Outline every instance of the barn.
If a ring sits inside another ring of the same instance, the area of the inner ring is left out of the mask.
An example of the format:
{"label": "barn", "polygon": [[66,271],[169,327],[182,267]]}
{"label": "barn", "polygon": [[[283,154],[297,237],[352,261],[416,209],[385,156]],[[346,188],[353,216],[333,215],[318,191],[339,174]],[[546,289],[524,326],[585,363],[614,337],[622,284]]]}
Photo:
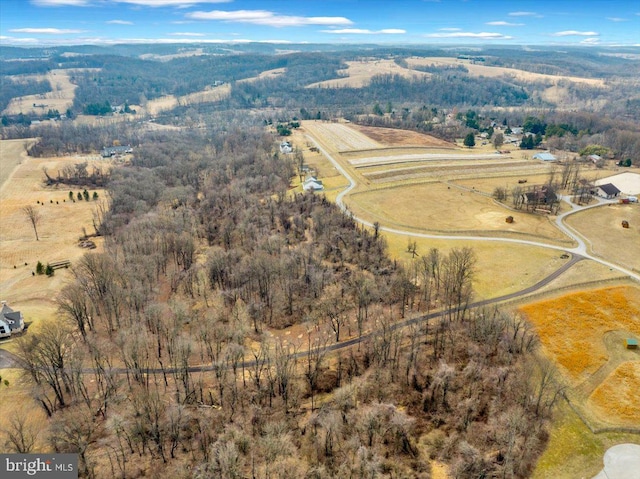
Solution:
{"label": "barn", "polygon": [[616,186],[611,183],[607,183],[596,187],[595,194],[603,198],[610,199],[616,198],[621,192]]}

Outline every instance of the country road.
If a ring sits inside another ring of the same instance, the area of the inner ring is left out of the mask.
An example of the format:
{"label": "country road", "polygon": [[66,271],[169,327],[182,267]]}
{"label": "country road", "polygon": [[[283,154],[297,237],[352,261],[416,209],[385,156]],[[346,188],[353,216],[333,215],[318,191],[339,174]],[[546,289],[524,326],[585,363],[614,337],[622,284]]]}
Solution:
{"label": "country road", "polygon": [[[519,291],[498,297],[478,301],[468,304],[467,308],[474,308],[486,306],[518,298],[534,292],[547,285],[569,269],[575,264],[585,258],[580,255],[573,255],[569,261],[552,273],[535,284]],[[428,314],[408,319],[393,324],[389,328],[394,331],[399,329],[447,314],[449,310],[440,310]],[[336,343],[325,347],[324,351],[331,352],[351,347],[374,336],[378,331],[372,331],[361,336]],[[0,369],[11,367],[20,367],[20,360],[14,355],[0,348]],[[150,368],[145,370],[146,374],[172,374],[183,372],[183,369],[171,368]],[[215,370],[217,366],[207,365],[197,365],[186,368],[190,372],[206,372]],[[126,368],[114,368],[109,371],[115,374],[124,374],[130,371]],[[256,361],[245,361],[238,366],[245,369],[256,365]],[[290,357],[295,358],[303,357],[309,352],[305,350],[291,354]],[[87,368],[82,371],[88,375],[95,371],[91,368]]]}
{"label": "country road", "polygon": [[[514,243],[553,249],[581,256],[618,271],[640,283],[640,274],[591,254],[583,238],[563,222],[566,217],[581,211],[601,206],[615,202],[614,200],[605,200],[597,197],[597,203],[593,205],[583,206],[574,205],[567,197],[566,199],[573,209],[559,215],[555,221],[558,228],[576,242],[578,246],[571,248],[535,241],[501,237],[491,237],[473,236],[432,234],[389,228],[381,225],[379,229],[386,232],[414,237],[432,239],[443,239],[455,241],[481,241]],[[366,226],[373,227],[372,223],[356,216],[349,212],[343,200],[345,196],[358,185],[342,165],[311,136],[305,135],[347,180],[350,184],[336,198],[336,204],[356,221]]]}

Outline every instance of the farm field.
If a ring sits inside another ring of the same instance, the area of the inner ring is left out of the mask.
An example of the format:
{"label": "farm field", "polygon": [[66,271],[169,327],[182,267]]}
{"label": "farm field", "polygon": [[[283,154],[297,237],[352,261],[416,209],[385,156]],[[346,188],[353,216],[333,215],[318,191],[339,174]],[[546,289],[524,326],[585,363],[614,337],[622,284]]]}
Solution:
{"label": "farm field", "polygon": [[370,59],[370,60],[346,61],[347,68],[337,72],[345,77],[343,78],[327,80],[308,85],[307,88],[340,88],[344,87],[361,88],[368,85],[374,76],[387,74],[398,75],[407,78],[422,78],[432,76],[428,73],[422,72],[401,67],[391,60]]}
{"label": "farm field", "polygon": [[[516,187],[526,187],[530,185],[536,185],[545,184],[549,179],[549,174],[553,167],[549,165],[542,164],[534,160],[528,160],[523,162],[531,167],[531,171],[522,170],[520,175],[504,175],[496,177],[487,177],[472,179],[463,179],[454,181],[454,183],[465,187],[474,189],[488,194],[492,194],[496,187],[503,187],[510,190]],[[580,174],[591,181],[617,173],[617,170],[611,169],[598,169],[589,165],[582,165]],[[542,165],[541,171],[536,170],[538,165]],[[526,180],[526,183],[519,183],[519,180]],[[556,167],[556,176],[559,175]]]}
{"label": "farm field", "polygon": [[[67,165],[86,160],[82,158],[33,158],[27,157],[0,186],[0,217],[3,227],[0,233],[0,296],[15,309],[23,312],[26,323],[53,315],[57,308],[53,298],[71,276],[71,271],[64,269],[57,270],[53,277],[32,275],[38,261],[45,263],[61,260],[77,261],[87,251],[78,246],[78,239],[83,233],[84,228],[88,234],[93,233],[93,212],[100,201],[105,201],[105,190],[96,190],[99,196],[97,201],[79,201],[73,202],[69,200],[69,189],[65,187],[55,188],[44,186],[42,168],[46,167],[49,172],[53,173]],[[35,239],[34,229],[21,209],[28,205],[36,207],[41,217],[38,227],[39,242]],[[20,152],[3,148],[0,153],[0,163],[16,162],[14,155]],[[6,347],[11,348],[11,342],[3,342]],[[100,249],[101,242],[98,237],[96,243]]]}
{"label": "farm field", "polygon": [[[7,107],[1,114],[16,115],[20,113],[26,113],[46,114],[49,109],[54,109],[62,113],[72,106],[77,86],[71,82],[70,76],[76,71],[81,70],[57,69],[51,71],[45,75],[30,75],[29,78],[40,81],[44,80],[48,80],[52,89],[51,91],[43,94],[29,95],[12,99]],[[87,71],[86,68],[81,71]]]}
{"label": "farm field", "polygon": [[474,64],[467,60],[460,60],[452,57],[448,58],[444,57],[413,57],[407,59],[408,65],[412,67],[421,66],[452,66],[461,65],[465,67],[471,75],[475,76],[494,77],[509,76],[522,81],[533,82],[549,82],[558,83],[564,81],[604,88],[607,84],[601,79],[586,78],[574,76],[567,76],[543,74],[530,72],[518,69]]}
{"label": "farm field", "polygon": [[36,140],[34,139],[17,139],[15,140],[0,140],[0,159],[2,160],[0,163],[0,188],[13,172],[17,166],[27,159],[26,149]]}
{"label": "farm field", "polygon": [[520,310],[535,326],[545,355],[555,362],[569,386],[567,396],[590,423],[596,426],[637,426],[640,422],[640,409],[637,402],[637,392],[640,387],[640,351],[626,349],[625,344],[626,337],[640,339],[640,289],[636,286],[617,286],[576,292],[522,306]]}
{"label": "farm field", "polygon": [[[623,264],[635,270],[640,272],[640,204],[614,204],[584,211],[568,217],[566,223],[572,227],[588,240],[594,253],[619,264]],[[629,228],[622,228],[622,220],[629,222]]]}
{"label": "farm field", "polygon": [[231,91],[231,84],[225,84],[215,87],[210,87],[200,91],[178,97],[171,95],[161,97],[156,99],[150,100],[143,106],[133,106],[134,109],[139,110],[141,114],[156,115],[163,111],[170,110],[178,106],[184,106],[198,103],[213,102],[219,101],[228,97]]}
{"label": "farm field", "polygon": [[[426,185],[419,184],[357,193],[350,196],[348,202],[349,206],[356,214],[387,225],[419,231],[427,231],[443,233],[490,234],[498,232],[505,236],[539,238],[555,242],[564,242],[569,243],[569,239],[545,216],[526,214],[512,211],[495,203],[491,198],[441,183],[434,183]],[[505,218],[511,215],[516,219],[512,224],[506,223]]]}
{"label": "farm field", "polygon": [[[476,272],[473,278],[475,299],[488,299],[516,292],[524,289],[541,280],[566,263],[569,259],[562,258],[560,252],[545,248],[516,244],[510,244],[499,242],[436,239],[415,237],[387,232],[383,232],[391,257],[409,263],[412,259],[412,254],[407,252],[408,241],[416,241],[418,261],[422,255],[427,255],[430,249],[435,248],[447,255],[452,248],[461,248],[468,247],[473,249],[476,259]],[[578,263],[558,279],[561,279],[583,263]],[[509,267],[505,268],[506,263]]]}

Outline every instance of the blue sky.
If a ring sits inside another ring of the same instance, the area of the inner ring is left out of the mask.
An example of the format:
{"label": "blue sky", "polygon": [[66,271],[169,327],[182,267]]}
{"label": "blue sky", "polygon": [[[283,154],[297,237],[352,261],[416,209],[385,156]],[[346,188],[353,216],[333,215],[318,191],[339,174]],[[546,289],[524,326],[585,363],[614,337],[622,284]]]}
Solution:
{"label": "blue sky", "polygon": [[148,42],[247,42],[423,44],[436,44],[623,45],[640,46],[640,0],[537,0],[385,0],[127,0],[0,0],[0,45],[15,45],[98,44]]}

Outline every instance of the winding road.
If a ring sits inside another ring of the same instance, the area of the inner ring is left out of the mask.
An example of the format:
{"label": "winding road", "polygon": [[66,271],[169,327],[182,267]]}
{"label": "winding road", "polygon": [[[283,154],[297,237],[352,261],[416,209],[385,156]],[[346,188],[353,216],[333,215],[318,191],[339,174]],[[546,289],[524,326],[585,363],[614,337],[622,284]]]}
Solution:
{"label": "winding road", "polygon": [[[475,308],[491,305],[518,298],[537,291],[550,283],[578,262],[587,259],[597,262],[620,272],[640,283],[640,275],[625,268],[590,254],[585,240],[576,232],[565,224],[563,220],[568,216],[587,209],[598,207],[612,202],[598,198],[597,204],[586,206],[579,206],[572,203],[569,198],[565,198],[573,209],[557,216],[556,223],[561,230],[576,242],[577,246],[570,248],[534,241],[510,238],[451,235],[439,235],[402,230],[381,226],[380,230],[392,233],[422,238],[438,239],[505,242],[548,248],[565,252],[571,254],[571,259],[557,270],[533,285],[519,291],[498,297],[478,301],[468,304],[467,308]],[[311,137],[307,135],[308,139],[327,157],[338,171],[348,180],[349,184],[336,198],[336,202],[340,208],[355,220],[367,226],[373,227],[372,223],[356,216],[349,212],[344,203],[343,198],[358,185],[340,163]],[[441,316],[449,311],[439,311],[405,320],[393,324],[390,329],[395,330]],[[328,352],[335,351],[347,348],[366,340],[375,335],[377,331],[373,331],[361,336],[330,345],[324,349]],[[7,351],[0,349],[0,369],[8,367],[19,367],[19,359]],[[172,368],[163,369],[159,368],[151,368],[144,371],[148,374],[175,373],[184,371]],[[203,372],[215,370],[216,366],[208,365],[197,365],[187,368],[189,372]],[[112,373],[123,374],[129,372],[126,368],[113,368]],[[254,366],[256,361],[245,361],[239,365],[245,368]],[[292,358],[304,357],[308,352],[303,351],[291,354]],[[94,369],[87,368],[82,372],[91,373]]]}
{"label": "winding road", "polygon": [[[577,232],[563,222],[566,217],[575,213],[615,202],[615,200],[606,200],[598,197],[596,205],[578,206],[571,202],[569,197],[564,197],[572,209],[557,216],[555,220],[557,227],[576,242],[577,246],[570,248],[537,241],[500,237],[465,236],[461,235],[446,235],[422,233],[380,226],[380,231],[420,238],[475,241],[485,241],[515,243],[558,250],[582,257],[599,263],[630,277],[640,283],[640,274],[591,254],[585,241]],[[344,197],[358,185],[353,178],[339,162],[310,135],[305,135],[347,180],[350,184],[336,197],[336,202],[340,208],[355,220],[364,225],[373,227],[372,223],[351,213],[344,203]]]}

